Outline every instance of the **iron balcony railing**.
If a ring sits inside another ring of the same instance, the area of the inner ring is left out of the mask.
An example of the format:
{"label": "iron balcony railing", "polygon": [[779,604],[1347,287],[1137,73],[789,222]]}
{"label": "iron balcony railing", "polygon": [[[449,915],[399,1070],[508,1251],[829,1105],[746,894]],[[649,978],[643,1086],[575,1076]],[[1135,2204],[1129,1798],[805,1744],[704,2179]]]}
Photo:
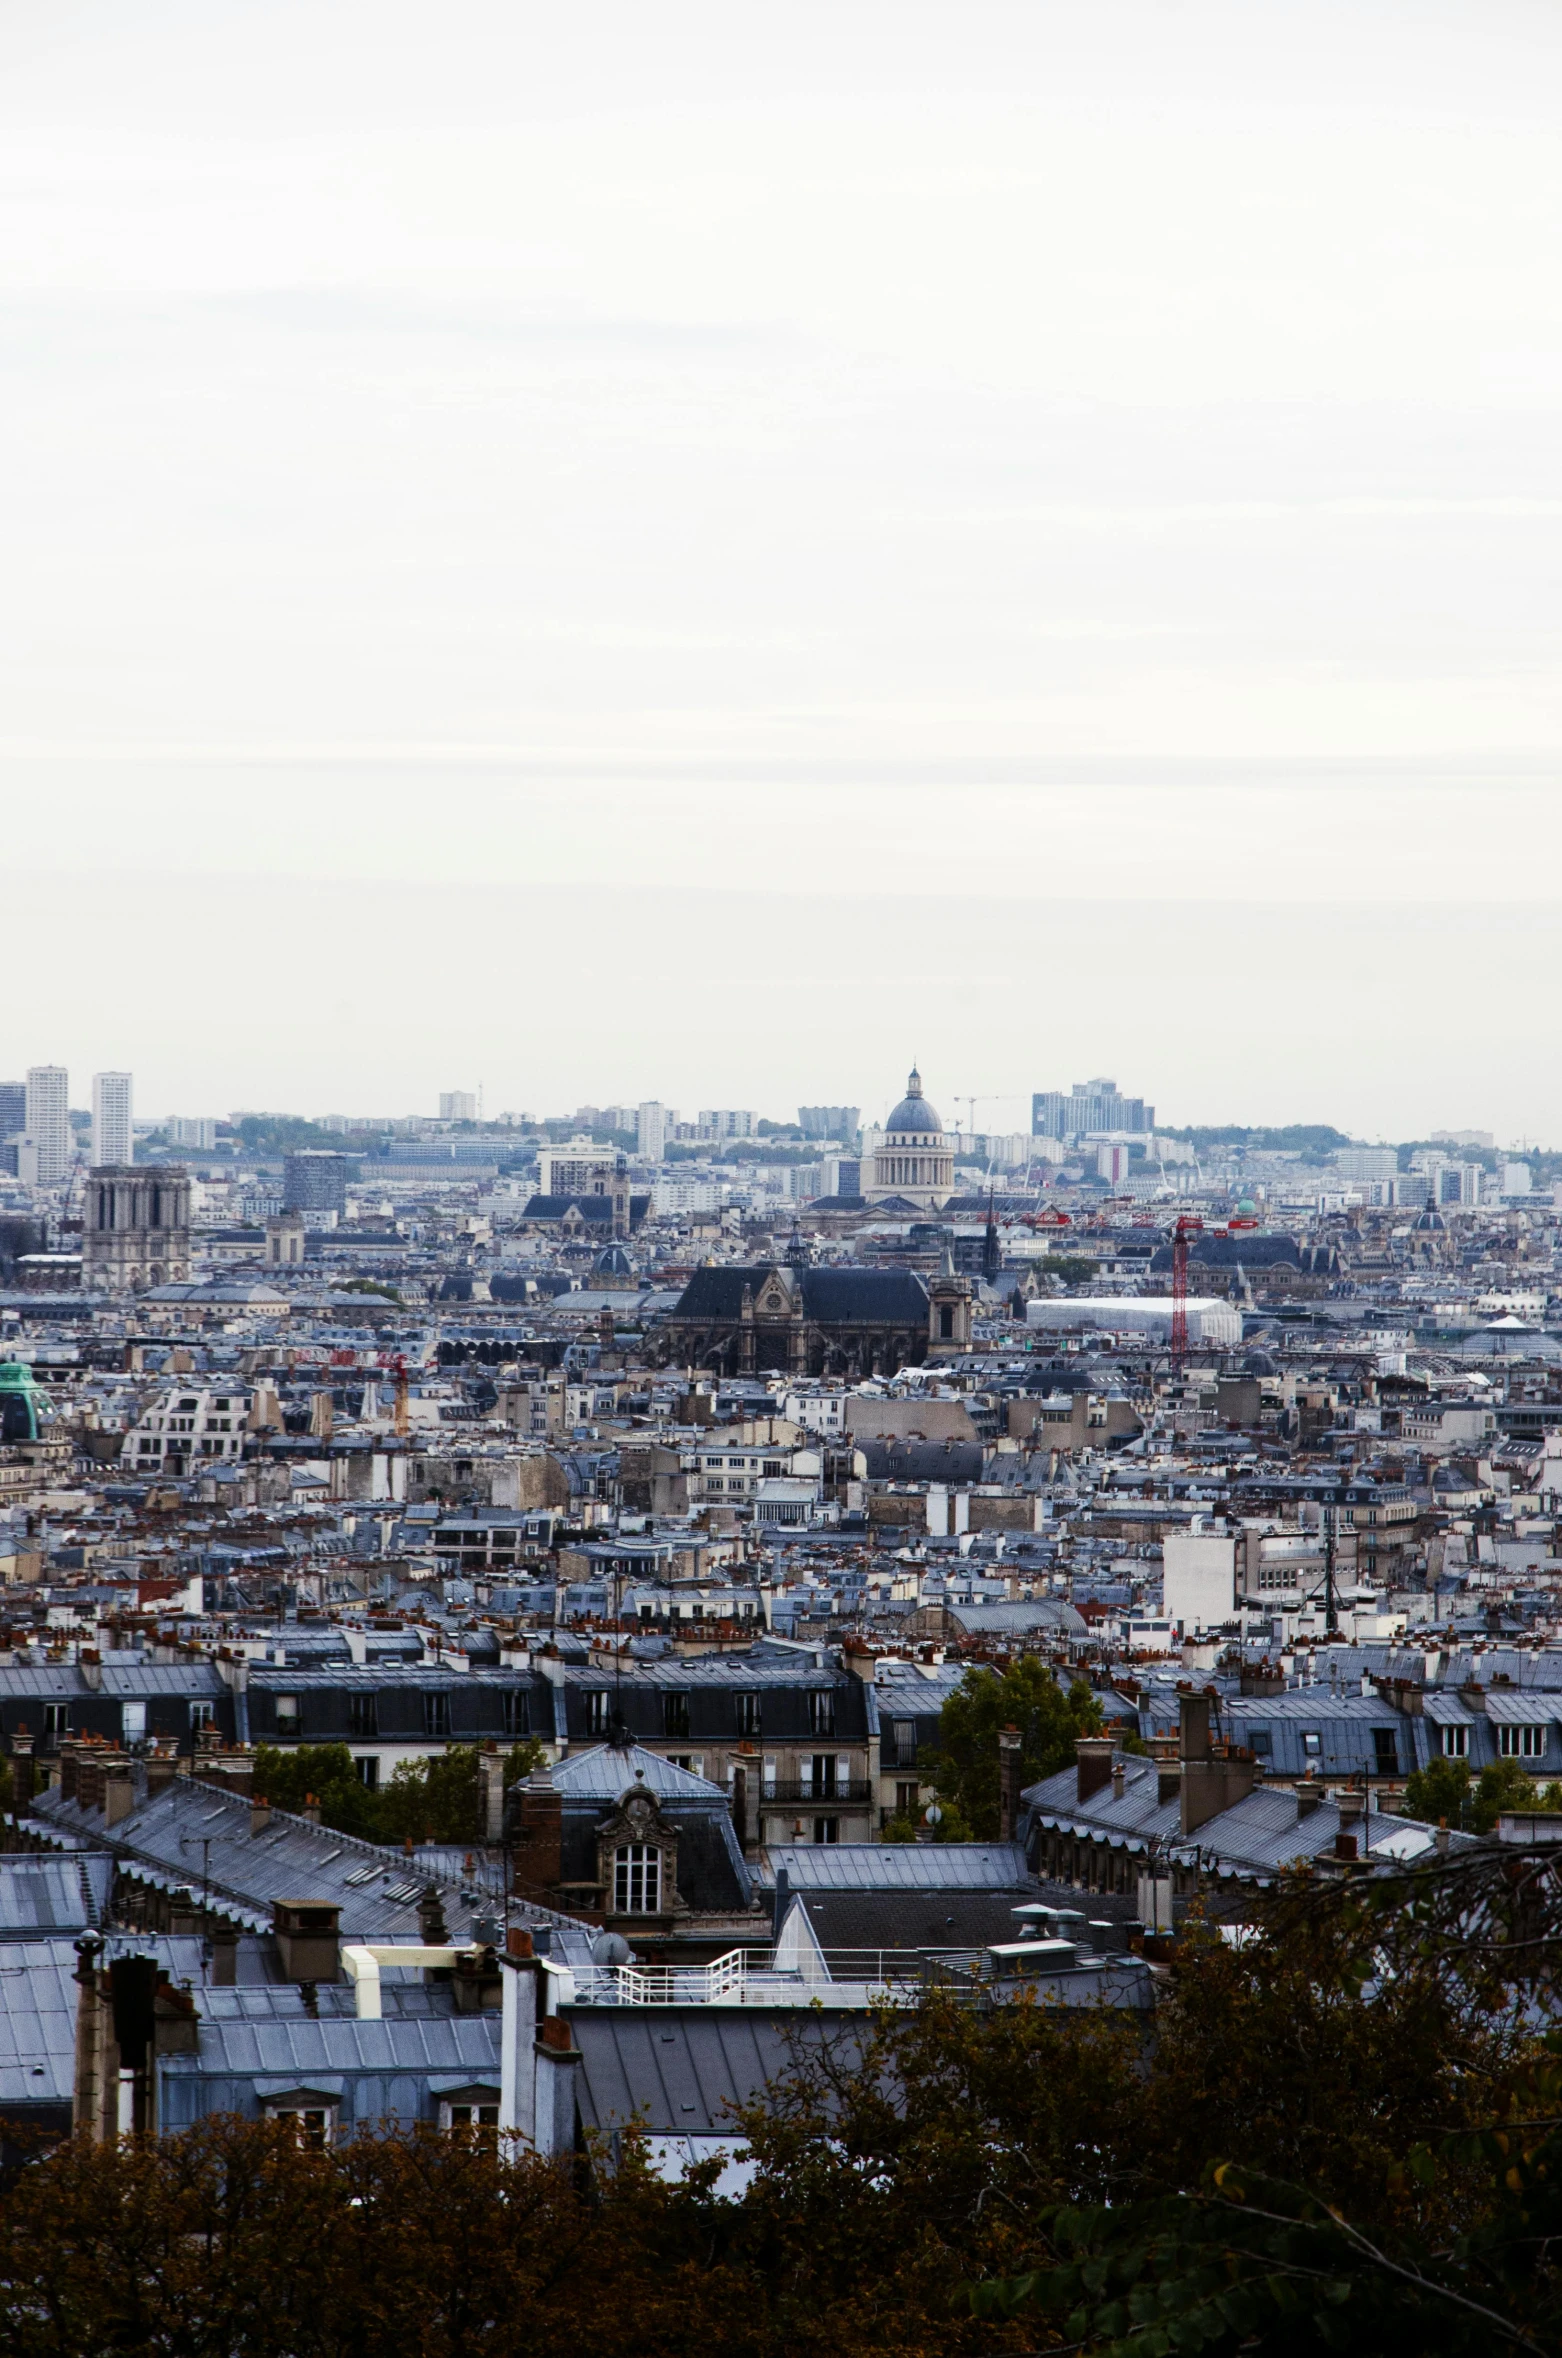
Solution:
{"label": "iron balcony railing", "polygon": [[566,1998],[575,2002],[625,2006],[807,2004],[834,1994],[848,2000],[867,1994],[912,1999],[930,1983],[974,1990],[980,1980],[981,1952],[939,1953],[869,1949],[811,1951],[801,1959],[783,1958],[776,1951],[733,1949],[707,1966],[594,1965],[574,1968]]}
{"label": "iron balcony railing", "polygon": [[866,1805],[874,1799],[876,1787],[873,1781],[865,1778],[837,1778],[834,1782],[821,1784],[802,1780],[779,1780],[762,1788],[757,1797],[761,1807],[787,1807],[827,1809]]}

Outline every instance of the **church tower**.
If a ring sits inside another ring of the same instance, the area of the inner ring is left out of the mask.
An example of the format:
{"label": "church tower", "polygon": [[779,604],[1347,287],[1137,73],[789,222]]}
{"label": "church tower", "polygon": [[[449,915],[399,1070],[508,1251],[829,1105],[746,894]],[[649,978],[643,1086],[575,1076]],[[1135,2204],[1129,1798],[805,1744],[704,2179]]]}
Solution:
{"label": "church tower", "polygon": [[972,1346],[972,1290],[970,1281],[956,1272],[951,1245],[946,1243],[941,1270],[929,1283],[929,1360],[970,1352]]}

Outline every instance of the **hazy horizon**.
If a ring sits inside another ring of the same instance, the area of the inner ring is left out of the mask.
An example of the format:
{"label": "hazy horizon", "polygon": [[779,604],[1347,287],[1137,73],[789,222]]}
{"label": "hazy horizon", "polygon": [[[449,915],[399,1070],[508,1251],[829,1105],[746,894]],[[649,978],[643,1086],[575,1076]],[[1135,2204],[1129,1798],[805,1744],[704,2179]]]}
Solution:
{"label": "hazy horizon", "polygon": [[0,20],[0,411],[14,458],[1,571],[8,950],[0,1067],[132,1068],[139,1111],[432,1111],[441,1088],[539,1114],[590,1101],[888,1108],[915,1054],[946,1120],[975,1092],[985,1127],[1024,1127],[1031,1090],[1108,1072],[1175,1123],[1325,1121],[1369,1139],[1467,1127],[1562,1144],[1562,1084],[1548,1055],[1562,855],[1556,522],[1562,514],[1562,20],[1535,0],[1155,5],[798,6],[777,20],[676,0],[661,10],[395,6],[25,0]]}

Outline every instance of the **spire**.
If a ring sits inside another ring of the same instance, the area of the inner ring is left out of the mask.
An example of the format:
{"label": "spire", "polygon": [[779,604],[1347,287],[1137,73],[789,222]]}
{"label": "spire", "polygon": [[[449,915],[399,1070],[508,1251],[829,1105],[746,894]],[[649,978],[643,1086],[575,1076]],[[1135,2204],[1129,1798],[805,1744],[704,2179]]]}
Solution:
{"label": "spire", "polygon": [[906,1094],[910,1097],[919,1097],[923,1094],[921,1076],[914,1062],[908,1077]]}

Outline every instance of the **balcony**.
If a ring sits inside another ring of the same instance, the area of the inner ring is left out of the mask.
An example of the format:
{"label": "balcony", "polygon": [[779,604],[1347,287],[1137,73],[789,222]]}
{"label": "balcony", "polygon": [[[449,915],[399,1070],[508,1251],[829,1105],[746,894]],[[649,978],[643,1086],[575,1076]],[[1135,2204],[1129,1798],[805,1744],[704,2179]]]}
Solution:
{"label": "balcony", "polygon": [[876,1787],[872,1779],[854,1777],[821,1784],[811,1782],[780,1780],[764,1787],[757,1799],[761,1808],[821,1808],[866,1807],[874,1800]]}
{"label": "balcony", "polygon": [[1070,1942],[1038,1938],[1001,1946],[940,1950],[807,1949],[733,1950],[707,1966],[545,1965],[563,2006],[650,2007],[704,2005],[718,2007],[835,2005],[854,2008],[917,2004],[926,1990],[934,1986],[965,2002],[983,2002],[1029,1984],[1092,2002],[1117,1991],[1121,1975],[1144,1972],[1134,1959],[1092,1955]]}

